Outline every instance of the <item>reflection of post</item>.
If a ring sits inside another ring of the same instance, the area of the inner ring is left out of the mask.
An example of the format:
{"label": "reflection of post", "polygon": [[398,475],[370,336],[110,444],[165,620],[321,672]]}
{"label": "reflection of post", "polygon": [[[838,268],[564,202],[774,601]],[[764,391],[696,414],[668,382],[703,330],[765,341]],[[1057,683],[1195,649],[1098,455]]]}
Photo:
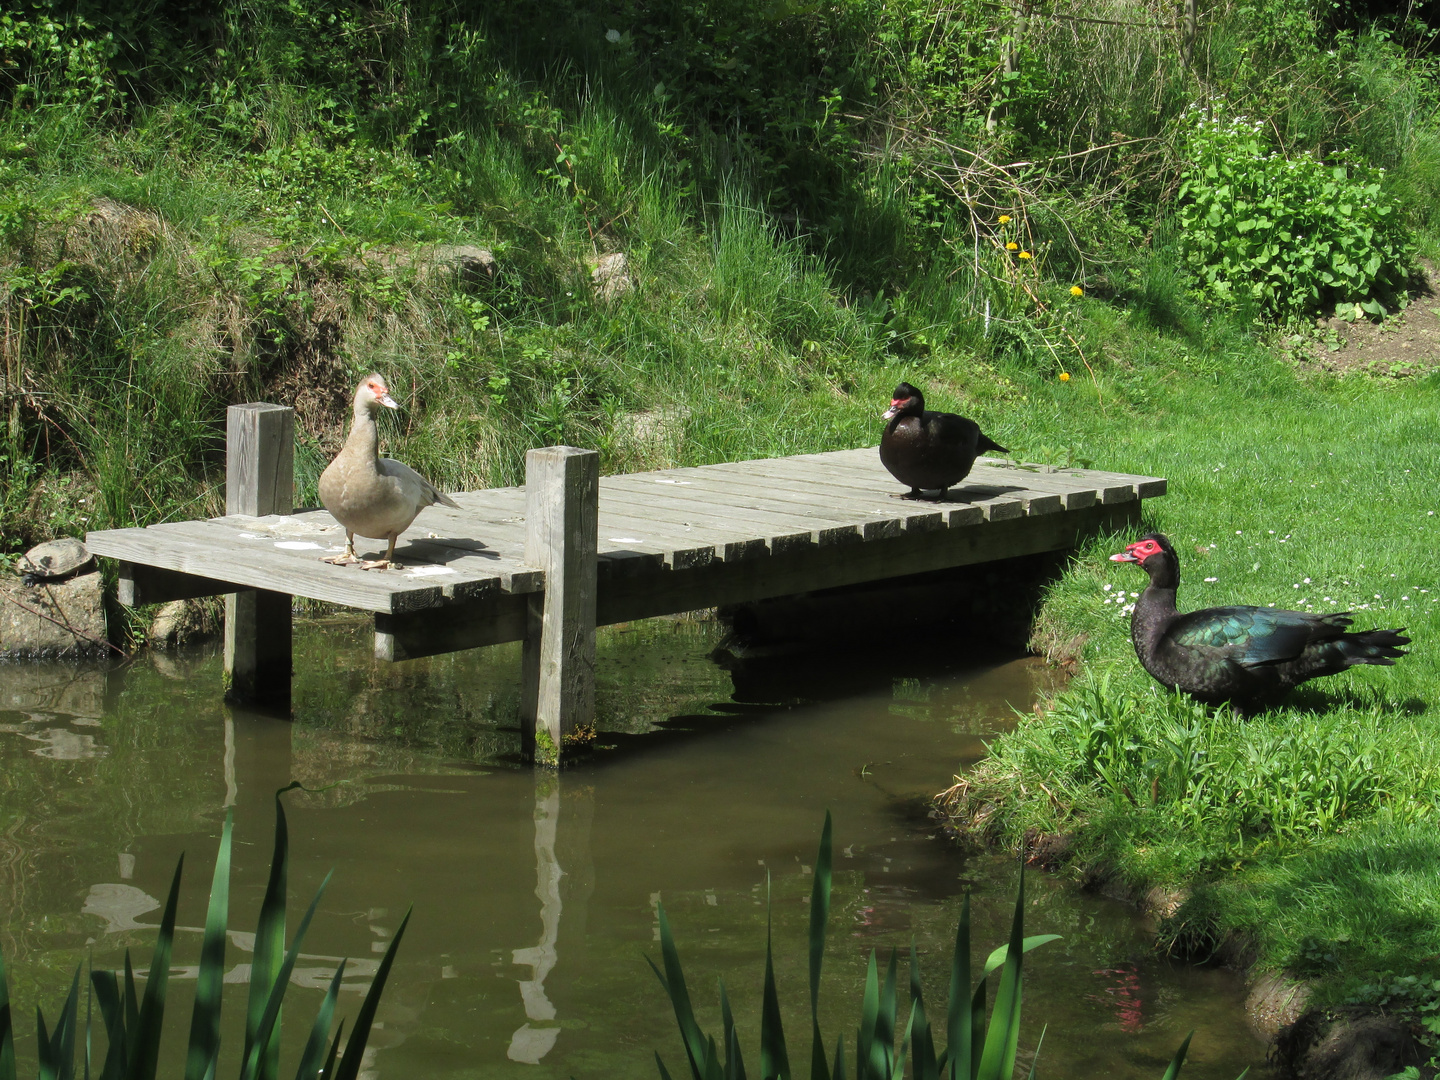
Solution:
{"label": "reflection of post", "polygon": [[[583,948],[588,900],[594,888],[594,872],[590,849],[590,832],[593,815],[593,788],[571,782],[562,791],[560,775],[537,773],[534,798],[535,846],[537,877],[536,895],[540,901],[541,937],[537,946],[513,951],[513,963],[532,966],[532,978],[520,980],[520,990],[528,1021],[514,1033],[508,1052],[509,1059],[536,1065],[554,1047],[561,1029],[555,1022],[557,1010],[544,989],[544,981],[557,963],[561,908],[567,907],[565,944],[572,960]],[[545,1023],[543,1027],[532,1026],[532,1022]]]}
{"label": "reflection of post", "polygon": [[238,788],[235,765],[235,721],[233,715],[227,714],[224,721],[224,747],[223,772],[226,789],[226,795],[223,805],[226,809],[235,806],[238,798]]}
{"label": "reflection of post", "polygon": [[[289,783],[292,777],[292,746],[293,726],[287,721],[235,710],[227,720],[227,759],[233,753],[233,772],[226,768],[227,804],[254,808],[255,813],[246,817],[258,823],[257,828],[270,829],[274,823],[273,798],[276,791]],[[230,802],[232,777],[234,785],[234,803]]]}
{"label": "reflection of post", "polygon": [[[536,773],[534,814],[537,878],[536,895],[541,902],[542,937],[536,947],[514,950],[513,963],[532,966],[532,979],[520,980],[520,990],[528,1021],[554,1022],[557,1010],[544,992],[544,980],[559,959],[556,948],[561,910],[560,880],[563,873],[554,853],[560,806],[559,776]],[[527,1022],[513,1034],[507,1057],[523,1063],[536,1064],[554,1047],[560,1031],[559,1026],[533,1027]]]}

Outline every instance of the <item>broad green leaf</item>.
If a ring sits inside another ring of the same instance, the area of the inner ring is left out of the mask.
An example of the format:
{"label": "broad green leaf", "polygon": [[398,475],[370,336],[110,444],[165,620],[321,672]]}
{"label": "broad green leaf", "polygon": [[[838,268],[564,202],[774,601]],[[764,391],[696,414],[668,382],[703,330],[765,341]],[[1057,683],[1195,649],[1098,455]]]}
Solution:
{"label": "broad green leaf", "polygon": [[810,900],[809,937],[809,980],[812,1026],[811,1080],[828,1080],[828,1072],[826,1054],[818,1019],[818,997],[831,895],[833,857],[832,844],[832,817],[827,809],[815,867]]}
{"label": "broad green leaf", "polygon": [[1163,1075],[1161,1080],[1176,1080],[1187,1053],[1189,1045],[1194,1033],[1192,1029],[1183,1041]]}
{"label": "broad green leaf", "polygon": [[[247,1006],[245,1036],[241,1061],[249,1061],[285,952],[286,897],[288,882],[288,828],[281,795],[300,785],[293,783],[275,793],[276,818],[271,869],[257,924]],[[270,1045],[262,1048],[257,1080],[276,1080],[278,1070],[279,1026],[272,1031],[274,1037]]]}
{"label": "broad green leaf", "polygon": [[[136,1021],[129,1036],[130,1054],[126,1070],[126,1080],[154,1080],[158,1067],[159,1048],[167,993],[176,914],[184,859],[183,854],[178,861],[164,910],[146,981],[146,988]],[[127,952],[127,980],[133,988],[133,977]],[[132,988],[127,995],[134,996]]]}
{"label": "broad green leaf", "polygon": [[201,1080],[218,1059],[226,935],[228,919],[229,884],[233,822],[233,811],[227,811],[214,870],[202,946],[184,1075],[185,1080]]}
{"label": "broad green leaf", "polygon": [[411,915],[408,909],[383,957],[372,983],[355,1018],[352,1033],[346,1045],[344,1055],[336,1068],[325,1070],[326,1080],[357,1080],[363,1055],[378,1004],[400,943]]}
{"label": "broad green leaf", "polygon": [[296,1080],[317,1080],[324,1061],[327,1038],[345,968],[346,963],[343,959],[338,966],[315,1018],[311,1032],[297,1069]]}
{"label": "broad green leaf", "polygon": [[767,870],[767,918],[766,953],[760,1031],[760,1064],[761,1080],[770,1080],[775,1077],[787,1078],[791,1076],[774,974],[771,931],[769,875]]}
{"label": "broad green leaf", "polygon": [[[984,975],[987,976],[1004,963],[1009,948],[1009,944],[995,948],[988,957],[984,968]],[[1060,940],[1063,935],[1053,934],[1044,934],[1025,938],[1022,943],[1022,952],[1028,952],[1037,947],[1055,940]]]}

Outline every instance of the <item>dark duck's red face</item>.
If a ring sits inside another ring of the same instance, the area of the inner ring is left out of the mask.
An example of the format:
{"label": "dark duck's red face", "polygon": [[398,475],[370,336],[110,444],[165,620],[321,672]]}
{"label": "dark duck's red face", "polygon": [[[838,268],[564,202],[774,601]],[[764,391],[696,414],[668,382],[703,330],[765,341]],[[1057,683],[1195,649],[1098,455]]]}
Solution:
{"label": "dark duck's red face", "polygon": [[1110,556],[1110,561],[1137,563],[1143,565],[1147,559],[1155,555],[1165,555],[1165,548],[1160,537],[1156,534],[1146,537],[1139,541],[1130,545],[1123,551]]}
{"label": "dark duck's red face", "polygon": [[1149,574],[1152,585],[1163,588],[1174,588],[1178,586],[1179,576],[1178,558],[1168,539],[1163,534],[1151,533],[1129,546],[1122,552],[1110,556],[1111,561],[1135,563]]}
{"label": "dark duck's red face", "polygon": [[902,413],[913,413],[924,412],[924,400],[921,392],[910,384],[901,382],[894,390],[889,408],[884,414],[882,419],[889,420]]}

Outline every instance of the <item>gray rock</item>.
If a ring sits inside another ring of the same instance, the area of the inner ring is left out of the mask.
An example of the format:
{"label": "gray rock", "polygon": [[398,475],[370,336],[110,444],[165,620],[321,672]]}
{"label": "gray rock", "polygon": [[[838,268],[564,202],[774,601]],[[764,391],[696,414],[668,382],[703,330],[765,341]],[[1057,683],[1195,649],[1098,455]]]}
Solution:
{"label": "gray rock", "polygon": [[476,281],[487,281],[494,278],[497,268],[494,254],[487,249],[473,245],[441,245],[431,249],[430,256],[436,265],[451,268],[457,275]]}
{"label": "gray rock", "polygon": [[96,570],[56,582],[44,582],[31,586],[18,581],[0,585],[0,658],[8,659],[100,655],[111,651],[106,642],[106,627],[101,576]]}
{"label": "gray rock", "polygon": [[627,256],[622,252],[613,252],[599,257],[594,263],[591,273],[592,284],[599,299],[608,301],[616,299],[633,290],[635,284],[629,272]]}
{"label": "gray rock", "polygon": [[76,538],[64,537],[35,546],[21,557],[16,568],[27,578],[27,584],[37,581],[59,581],[93,565],[93,558],[83,543]]}

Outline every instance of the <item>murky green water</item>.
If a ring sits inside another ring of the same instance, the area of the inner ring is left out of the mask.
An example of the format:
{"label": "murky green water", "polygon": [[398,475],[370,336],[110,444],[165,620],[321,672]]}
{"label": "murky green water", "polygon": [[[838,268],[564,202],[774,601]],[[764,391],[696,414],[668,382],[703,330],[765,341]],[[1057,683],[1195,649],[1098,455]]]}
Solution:
{"label": "murky green water", "polygon": [[[556,777],[515,767],[518,651],[507,647],[397,666],[371,663],[365,626],[343,621],[299,626],[294,724],[231,711],[221,704],[218,656],[143,657],[126,666],[0,665],[0,940],[21,1018],[37,998],[53,1014],[78,960],[116,966],[128,945],[145,956],[178,855],[188,856],[179,923],[199,928],[224,807],[235,806],[237,843],[231,928],[252,929],[269,864],[273,792],[294,777],[319,794],[287,794],[292,837],[291,904],[297,913],[331,867],[336,874],[313,925],[288,1003],[285,1060],[294,1060],[336,957],[354,957],[347,984],[361,990],[408,905],[415,911],[379,1014],[368,1077],[654,1077],[657,1048],[676,1071],[684,1064],[666,998],[642,957],[658,957],[656,902],[663,901],[676,932],[703,1023],[718,1030],[715,978],[725,978],[755,1068],[768,872],[772,882],[777,971],[794,1058],[809,1052],[804,935],[811,866],[825,809],[835,814],[836,882],[821,1015],[827,1038],[852,1042],[868,952],[918,945],[933,1017],[944,1008],[950,943],[963,889],[975,890],[977,943],[988,949],[1005,938],[1017,869],[1004,858],[961,859],[923,816],[922,805],[1031,699],[1045,671],[1028,659],[975,666],[953,656],[875,653],[727,672],[706,658],[719,636],[713,624],[661,621],[607,631],[599,649],[603,754]],[[1247,1029],[1234,976],[1157,960],[1131,910],[1032,872],[1026,932],[1065,935],[1027,960],[1025,1055],[1048,1023],[1039,1072],[1050,1077],[1158,1077],[1180,1039],[1197,1029],[1186,1076],[1228,1078],[1263,1061],[1263,1046]],[[199,932],[180,932],[168,1047],[183,1043]],[[233,932],[226,962],[231,1021],[243,1010],[249,940]],[[227,1029],[228,1059],[239,1052],[234,1027]]]}

